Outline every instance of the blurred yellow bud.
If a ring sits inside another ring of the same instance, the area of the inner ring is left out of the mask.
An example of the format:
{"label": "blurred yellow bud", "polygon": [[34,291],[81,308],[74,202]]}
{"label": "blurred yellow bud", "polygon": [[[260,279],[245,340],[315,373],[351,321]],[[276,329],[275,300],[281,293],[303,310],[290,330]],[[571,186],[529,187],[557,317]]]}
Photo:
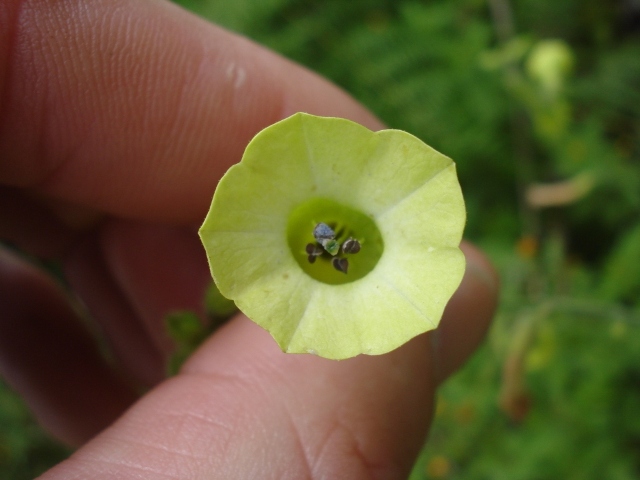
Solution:
{"label": "blurred yellow bud", "polygon": [[572,71],[574,64],[574,56],[572,50],[564,41],[558,40],[545,40],[537,43],[533,48],[527,59],[526,66],[527,74],[534,80],[540,84],[544,91],[553,96],[557,95],[561,89],[565,80]]}

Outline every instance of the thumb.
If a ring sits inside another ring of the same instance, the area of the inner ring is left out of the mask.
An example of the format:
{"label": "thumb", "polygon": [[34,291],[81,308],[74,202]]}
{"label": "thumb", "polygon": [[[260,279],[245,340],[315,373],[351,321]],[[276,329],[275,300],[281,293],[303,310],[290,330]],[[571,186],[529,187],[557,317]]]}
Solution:
{"label": "thumb", "polygon": [[[429,335],[421,335],[391,353],[379,356],[361,356],[339,362],[308,355],[283,354],[268,333],[240,315],[205,343],[187,363],[179,375],[161,384],[130,409],[121,419],[66,461],[43,476],[45,480],[77,478],[128,478],[141,475],[167,475],[179,478],[253,478],[276,479],[321,478],[406,478],[421,447],[430,423],[438,376],[433,361],[436,356]],[[461,319],[480,332],[486,328],[493,313],[496,292],[495,285],[465,280],[452,302],[460,304],[448,309],[442,322],[459,325]],[[491,278],[486,261],[477,253],[468,257],[474,266],[467,271],[482,270]],[[457,364],[472,351],[469,343],[455,355]]]}

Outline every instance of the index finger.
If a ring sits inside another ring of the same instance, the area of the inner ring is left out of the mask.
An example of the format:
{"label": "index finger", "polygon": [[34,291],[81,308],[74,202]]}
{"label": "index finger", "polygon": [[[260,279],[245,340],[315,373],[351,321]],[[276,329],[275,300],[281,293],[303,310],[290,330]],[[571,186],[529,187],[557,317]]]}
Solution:
{"label": "index finger", "polygon": [[0,93],[0,152],[0,185],[26,188],[38,194],[123,217],[170,222],[197,222],[204,216],[217,182],[229,166],[239,161],[247,142],[260,129],[297,111],[349,118],[376,130],[382,124],[343,91],[310,72],[241,37],[214,26],[166,2],[102,1],[90,2],[23,2],[15,0],[0,5]]}

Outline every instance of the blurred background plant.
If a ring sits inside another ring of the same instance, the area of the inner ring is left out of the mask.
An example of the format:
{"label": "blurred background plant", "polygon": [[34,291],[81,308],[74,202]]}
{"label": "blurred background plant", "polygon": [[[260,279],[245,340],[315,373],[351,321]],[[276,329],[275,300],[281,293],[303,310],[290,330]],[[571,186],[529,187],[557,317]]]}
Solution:
{"label": "blurred background plant", "polygon": [[[456,160],[468,207],[467,237],[486,250],[499,269],[503,280],[502,302],[488,340],[471,362],[441,388],[432,434],[412,473],[412,479],[631,479],[640,477],[640,178],[640,0],[274,0],[178,0],[180,4],[213,21],[245,35],[330,78],[365,104],[391,127],[407,130]],[[47,442],[9,391],[0,388],[0,477],[32,478],[34,471],[64,455],[65,451]]]}

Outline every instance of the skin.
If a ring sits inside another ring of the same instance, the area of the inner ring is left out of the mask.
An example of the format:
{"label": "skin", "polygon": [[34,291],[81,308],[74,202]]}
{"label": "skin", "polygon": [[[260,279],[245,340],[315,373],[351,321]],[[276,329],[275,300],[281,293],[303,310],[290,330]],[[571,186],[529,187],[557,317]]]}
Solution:
{"label": "skin", "polygon": [[[73,456],[43,475],[44,479],[154,478],[405,479],[428,432],[436,386],[461,365],[480,343],[496,307],[497,279],[485,257],[471,245],[463,245],[469,263],[463,283],[448,306],[439,330],[420,336],[390,354],[336,362],[312,356],[282,354],[268,334],[239,314],[195,352],[176,378],[163,379],[163,365],[172,347],[162,328],[162,315],[175,308],[198,309],[210,274],[195,230],[205,215],[218,179],[241,155],[250,138],[262,128],[297,111],[348,118],[376,130],[384,126],[344,92],[310,72],[242,38],[207,23],[163,1],[108,0],[52,2],[10,0],[0,2],[0,238],[41,260],[57,260],[68,284],[64,288],[39,269],[4,247],[0,252],[0,374],[24,397],[41,424],[62,441],[80,447]],[[96,334],[107,340],[114,357],[106,362],[94,342]]]}

